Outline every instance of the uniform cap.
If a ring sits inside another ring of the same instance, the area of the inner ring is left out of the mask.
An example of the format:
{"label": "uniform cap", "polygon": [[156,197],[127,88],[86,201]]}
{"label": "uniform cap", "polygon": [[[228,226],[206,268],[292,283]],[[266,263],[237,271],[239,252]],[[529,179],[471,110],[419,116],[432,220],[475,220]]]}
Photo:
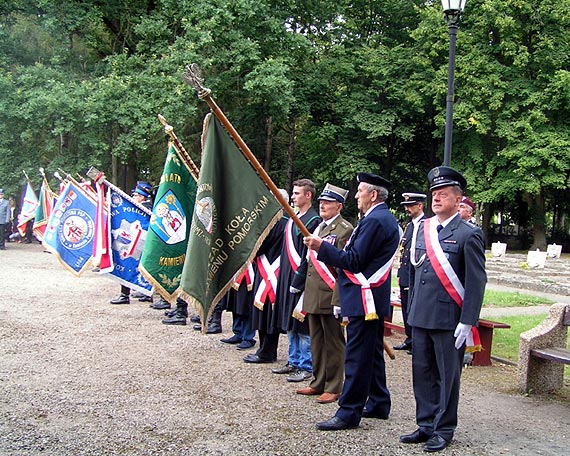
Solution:
{"label": "uniform cap", "polygon": [[0,194],[4,194],[4,191],[1,187],[0,190]]}
{"label": "uniform cap", "polygon": [[132,194],[138,194],[143,196],[146,198],[150,198],[150,197],[152,193],[152,187],[148,182],[142,181],[138,181],[136,186],[134,190],[133,188]]}
{"label": "uniform cap", "polygon": [[383,187],[389,190],[392,185],[390,181],[380,176],[374,174],[368,173],[357,173],[357,180],[360,184],[362,182],[377,186]]}
{"label": "uniform cap", "polygon": [[402,193],[402,197],[405,199],[399,204],[406,205],[413,205],[419,203],[424,203],[427,197],[425,194],[408,192],[406,193]]}
{"label": "uniform cap", "polygon": [[333,185],[328,183],[327,183],[321,194],[318,198],[318,200],[335,201],[344,204],[349,191]]}
{"label": "uniform cap", "polygon": [[457,171],[451,167],[443,166],[439,166],[430,170],[427,176],[430,186],[430,191],[443,187],[450,186],[459,186],[463,191],[467,185],[466,179]]}
{"label": "uniform cap", "polygon": [[468,196],[463,196],[462,201],[461,199],[461,204],[465,204],[469,206],[474,211],[476,207],[474,202],[467,197]]}

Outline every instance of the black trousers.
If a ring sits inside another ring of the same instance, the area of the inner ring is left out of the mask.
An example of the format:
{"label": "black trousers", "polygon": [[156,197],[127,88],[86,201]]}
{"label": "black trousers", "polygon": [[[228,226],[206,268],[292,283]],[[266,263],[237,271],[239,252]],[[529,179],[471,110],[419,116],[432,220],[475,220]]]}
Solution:
{"label": "black trousers", "polygon": [[454,346],[455,340],[453,330],[435,330],[413,327],[413,355],[412,362],[413,386],[416,403],[416,420],[419,427],[428,435],[438,434],[448,441],[452,440],[457,424],[457,417],[460,387],[460,378],[465,348],[458,350]]}
{"label": "black trousers", "polygon": [[0,248],[5,248],[5,237],[6,233],[5,229],[7,225],[5,224],[0,224]]}

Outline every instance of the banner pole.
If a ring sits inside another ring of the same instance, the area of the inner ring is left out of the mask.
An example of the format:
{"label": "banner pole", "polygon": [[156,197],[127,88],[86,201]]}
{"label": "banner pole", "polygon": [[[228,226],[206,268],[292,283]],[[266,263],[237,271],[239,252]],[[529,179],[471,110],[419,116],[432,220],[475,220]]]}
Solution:
{"label": "banner pole", "polygon": [[200,172],[199,168],[195,164],[186,150],[175,134],[172,127],[161,114],[158,114],[158,118],[162,125],[164,125],[165,132],[169,135],[172,141],[179,152],[180,157],[181,157],[189,169],[195,180],[198,181]]}
{"label": "banner pole", "polygon": [[133,199],[133,198],[118,187],[113,184],[104,178],[104,172],[100,172],[96,167],[92,167],[87,171],[87,176],[92,179],[96,183],[102,183],[121,195],[121,197],[126,199],[138,208],[148,215],[152,215],[152,211],[147,208]]}
{"label": "banner pole", "polygon": [[195,64],[187,66],[185,71],[182,76],[185,83],[192,86],[197,90],[199,98],[204,100],[209,106],[212,111],[224,126],[239,148],[260,176],[271,192],[299,229],[304,236],[310,236],[310,233],[289,204],[282,195],[267,173],[260,164],[257,159],[243,140],[222,111],[210,96],[211,90],[203,86],[203,80],[201,76],[199,67]]}

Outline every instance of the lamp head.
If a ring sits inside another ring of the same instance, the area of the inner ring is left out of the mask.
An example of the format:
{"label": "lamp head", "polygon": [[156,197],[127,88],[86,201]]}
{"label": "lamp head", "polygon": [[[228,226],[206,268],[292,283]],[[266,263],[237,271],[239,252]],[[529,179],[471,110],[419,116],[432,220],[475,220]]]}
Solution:
{"label": "lamp head", "polygon": [[466,0],[441,0],[442,4],[443,11],[446,13],[453,12],[457,12],[461,14],[465,8]]}

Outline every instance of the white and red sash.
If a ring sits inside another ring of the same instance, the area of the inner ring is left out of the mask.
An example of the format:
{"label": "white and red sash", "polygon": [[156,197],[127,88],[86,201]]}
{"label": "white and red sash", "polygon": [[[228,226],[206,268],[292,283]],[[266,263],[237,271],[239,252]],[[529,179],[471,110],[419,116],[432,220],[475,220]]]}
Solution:
{"label": "white and red sash", "polygon": [[246,281],[247,291],[251,291],[253,286],[254,272],[253,267],[250,262],[247,267],[239,276],[235,277],[233,282],[232,287],[237,291],[244,279]]}
{"label": "white and red sash", "polygon": [[[438,237],[437,227],[438,223],[434,216],[424,220],[424,233],[427,255],[439,280],[446,291],[460,308],[462,308],[465,294],[464,287],[442,249]],[[466,351],[470,352],[481,351],[481,344],[479,334],[476,327],[472,326],[471,333],[466,342]]]}
{"label": "white and red sash", "polygon": [[301,262],[301,257],[297,251],[294,243],[292,234],[293,226],[293,220],[289,219],[285,228],[285,242],[287,255],[293,272],[296,272]]}
{"label": "white and red sash", "polygon": [[383,265],[368,278],[365,277],[363,273],[356,273],[356,274],[346,270],[344,272],[351,282],[356,285],[360,285],[362,300],[365,316],[365,320],[373,320],[379,318],[377,314],[373,295],[371,289],[379,287],[385,283],[391,271],[391,269],[397,253],[397,247],[390,260]]}
{"label": "white and red sash", "polygon": [[336,283],[336,278],[332,271],[326,264],[321,261],[317,259],[317,253],[313,250],[309,248],[308,253],[310,260],[319,276],[327,285],[333,291]]}
{"label": "white and red sash", "polygon": [[256,291],[255,290],[254,304],[258,309],[263,310],[264,304],[268,297],[271,305],[275,304],[276,290],[279,270],[280,262],[280,256],[278,256],[271,264],[264,253],[256,259],[259,273],[262,279]]}

